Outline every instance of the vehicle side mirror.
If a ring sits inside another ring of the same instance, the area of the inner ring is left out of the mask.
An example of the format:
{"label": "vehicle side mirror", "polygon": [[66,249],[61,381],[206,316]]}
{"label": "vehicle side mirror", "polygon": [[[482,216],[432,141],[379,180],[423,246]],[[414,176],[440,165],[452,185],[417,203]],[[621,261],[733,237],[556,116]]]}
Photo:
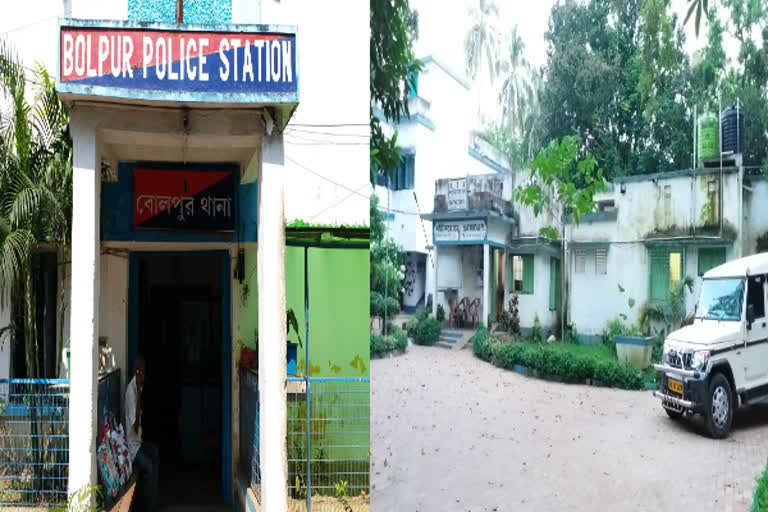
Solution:
{"label": "vehicle side mirror", "polygon": [[752,323],[753,323],[755,318],[755,314],[754,305],[751,304],[747,306],[746,315],[747,329],[751,329]]}

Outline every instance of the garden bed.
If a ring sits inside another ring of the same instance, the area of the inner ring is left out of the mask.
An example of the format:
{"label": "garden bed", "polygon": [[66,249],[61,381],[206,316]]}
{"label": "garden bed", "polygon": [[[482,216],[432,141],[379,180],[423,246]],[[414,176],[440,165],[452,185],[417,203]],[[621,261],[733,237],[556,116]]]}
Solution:
{"label": "garden bed", "polygon": [[626,389],[647,389],[651,384],[649,371],[640,371],[628,364],[619,362],[610,346],[601,345],[584,345],[560,342],[549,344],[530,342],[502,342],[491,336],[485,327],[480,327],[474,337],[473,348],[476,356],[501,368],[518,371],[527,375],[560,382],[588,384]]}
{"label": "garden bed", "polygon": [[758,479],[754,494],[751,508],[751,512],[761,512],[768,511],[768,465]]}
{"label": "garden bed", "polygon": [[385,335],[375,334],[371,334],[370,341],[370,354],[371,358],[381,358],[404,353],[408,344],[408,338],[406,333],[401,329],[397,327],[393,327],[391,334]]}

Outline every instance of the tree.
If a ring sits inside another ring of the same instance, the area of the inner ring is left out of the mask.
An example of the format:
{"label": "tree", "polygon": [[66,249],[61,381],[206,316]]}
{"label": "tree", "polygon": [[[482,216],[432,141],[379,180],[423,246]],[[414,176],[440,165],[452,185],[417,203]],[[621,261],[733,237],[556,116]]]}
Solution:
{"label": "tree", "polygon": [[524,119],[524,103],[531,93],[525,75],[528,69],[528,63],[524,54],[525,46],[518,32],[517,26],[514,26],[509,36],[508,43],[508,52],[506,58],[498,63],[499,72],[503,79],[499,99],[502,109],[502,122],[507,123],[513,137],[522,138],[522,131]]}
{"label": "tree", "polygon": [[[596,164],[594,159],[589,153],[585,157],[579,158],[579,141],[577,136],[569,136],[559,140],[552,140],[533,160],[528,183],[518,186],[515,192],[515,199],[524,205],[533,208],[534,215],[538,217],[545,210],[557,218],[564,214],[572,215],[574,225],[578,225],[580,216],[594,211],[596,207],[594,196],[606,188],[606,181],[602,171]],[[553,240],[558,239],[558,230],[556,226],[547,226],[540,229],[542,235]],[[554,205],[559,205],[562,211],[557,211]]]}
{"label": "tree", "polygon": [[407,0],[370,0],[370,24],[371,28],[370,49],[370,121],[371,137],[370,180],[373,184],[379,173],[392,173],[399,167],[401,159],[397,141],[397,131],[391,137],[385,134],[380,121],[374,114],[374,108],[380,108],[386,120],[398,123],[402,116],[408,116],[408,90],[405,86],[411,74],[420,72],[422,64],[415,58],[412,48],[413,39],[417,36],[417,17],[415,12],[411,11]]}
{"label": "tree", "polygon": [[569,1],[553,6],[546,36],[548,47],[545,84],[541,97],[542,116],[545,120],[541,141],[547,141],[575,134],[580,140],[580,155],[590,152],[608,177],[684,168],[690,165],[690,149],[692,145],[691,110],[687,100],[690,80],[690,66],[684,50],[684,38],[667,0],[629,0],[625,2],[610,0],[590,0],[583,4]]}
{"label": "tree", "polygon": [[[493,83],[498,62],[499,37],[496,22],[498,15],[498,9],[493,0],[478,0],[477,6],[470,8],[469,15],[472,21],[464,42],[465,50],[465,66],[468,77],[472,80],[476,80],[485,60],[488,76]],[[482,113],[482,85],[478,90],[478,111]]]}
{"label": "tree", "polygon": [[38,361],[37,299],[38,257],[41,244],[54,244],[62,257],[70,232],[72,188],[71,146],[65,134],[68,118],[66,111],[55,90],[54,84],[43,67],[38,65],[35,75],[39,88],[32,104],[27,103],[25,68],[18,62],[8,43],[0,42],[0,83],[10,105],[10,115],[2,119],[0,125],[0,294],[4,299],[9,293],[13,304],[23,304],[23,327],[14,329],[24,339],[27,377],[34,378],[42,376]]}
{"label": "tree", "polygon": [[384,213],[378,207],[378,196],[372,193],[370,201],[371,248],[370,269],[371,315],[383,317],[399,312],[399,306],[402,296],[405,273],[402,247],[393,239],[386,236],[385,219]]}
{"label": "tree", "polygon": [[709,17],[708,0],[689,0],[689,7],[683,24],[687,24],[693,13],[695,12],[695,32],[698,37],[700,29],[700,24],[703,13],[708,19]]}

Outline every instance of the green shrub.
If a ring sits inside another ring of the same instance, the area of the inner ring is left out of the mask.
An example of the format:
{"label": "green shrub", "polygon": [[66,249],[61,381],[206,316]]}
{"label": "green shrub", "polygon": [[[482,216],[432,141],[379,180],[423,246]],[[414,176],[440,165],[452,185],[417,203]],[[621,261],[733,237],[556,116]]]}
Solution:
{"label": "green shrub", "polygon": [[760,512],[768,510],[768,465],[758,479],[753,497],[753,501],[751,511],[754,512]]}
{"label": "green shrub", "polygon": [[473,340],[473,349],[476,356],[486,361],[491,361],[492,355],[492,349],[493,339],[485,326],[481,325],[477,330]]}
{"label": "green shrub", "polygon": [[405,330],[407,334],[407,335],[412,337],[415,335],[415,331],[418,324],[419,323],[419,319],[414,316],[414,317],[409,318],[405,325]]}
{"label": "green shrub", "polygon": [[430,311],[423,307],[420,307],[416,312],[414,316],[415,317],[417,321],[425,320],[429,317]]}
{"label": "green shrub", "polygon": [[477,328],[473,343],[474,352],[476,356],[505,369],[511,369],[516,365],[521,365],[550,376],[557,377],[568,382],[583,382],[587,379],[597,380],[606,385],[627,389],[642,389],[644,385],[642,373],[629,365],[619,362],[607,347],[575,344],[552,344],[548,345],[534,342],[524,343],[501,343],[491,336],[484,326]]}
{"label": "green shrub", "polygon": [[393,348],[390,336],[385,336],[376,334],[372,334],[370,340],[370,351],[371,357],[381,357],[385,355],[393,349]]}
{"label": "green shrub", "polygon": [[543,337],[541,324],[537,313],[534,320],[534,324],[532,328],[531,337],[533,342],[540,343],[543,341]]}
{"label": "green shrub", "polygon": [[417,344],[424,345],[433,345],[439,340],[441,329],[440,323],[434,318],[426,318],[419,321],[414,332],[414,340]]}
{"label": "green shrub", "polygon": [[375,291],[370,291],[370,313],[371,317],[380,317],[384,307],[384,297],[379,293]]}
{"label": "green shrub", "polygon": [[395,327],[392,331],[391,337],[393,338],[395,350],[403,351],[407,349],[408,341],[407,334],[402,329]]}
{"label": "green shrub", "polygon": [[390,334],[386,335],[386,336],[374,334],[371,335],[370,346],[371,357],[382,357],[393,351],[405,351],[408,342],[406,333],[401,329],[397,327],[393,327]]}
{"label": "green shrub", "polygon": [[442,305],[443,304],[438,304],[436,310],[436,317],[437,321],[442,323],[445,319],[445,311]]}

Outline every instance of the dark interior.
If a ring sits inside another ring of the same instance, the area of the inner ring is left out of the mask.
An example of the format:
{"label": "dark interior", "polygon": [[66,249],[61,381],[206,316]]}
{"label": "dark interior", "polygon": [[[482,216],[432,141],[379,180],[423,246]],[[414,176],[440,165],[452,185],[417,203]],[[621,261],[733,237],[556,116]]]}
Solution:
{"label": "dark interior", "polygon": [[160,505],[188,505],[202,506],[221,503],[221,440],[222,346],[221,255],[209,253],[145,254],[139,259],[139,351],[144,355],[147,366],[142,419],[144,438],[157,444],[160,452]]}

